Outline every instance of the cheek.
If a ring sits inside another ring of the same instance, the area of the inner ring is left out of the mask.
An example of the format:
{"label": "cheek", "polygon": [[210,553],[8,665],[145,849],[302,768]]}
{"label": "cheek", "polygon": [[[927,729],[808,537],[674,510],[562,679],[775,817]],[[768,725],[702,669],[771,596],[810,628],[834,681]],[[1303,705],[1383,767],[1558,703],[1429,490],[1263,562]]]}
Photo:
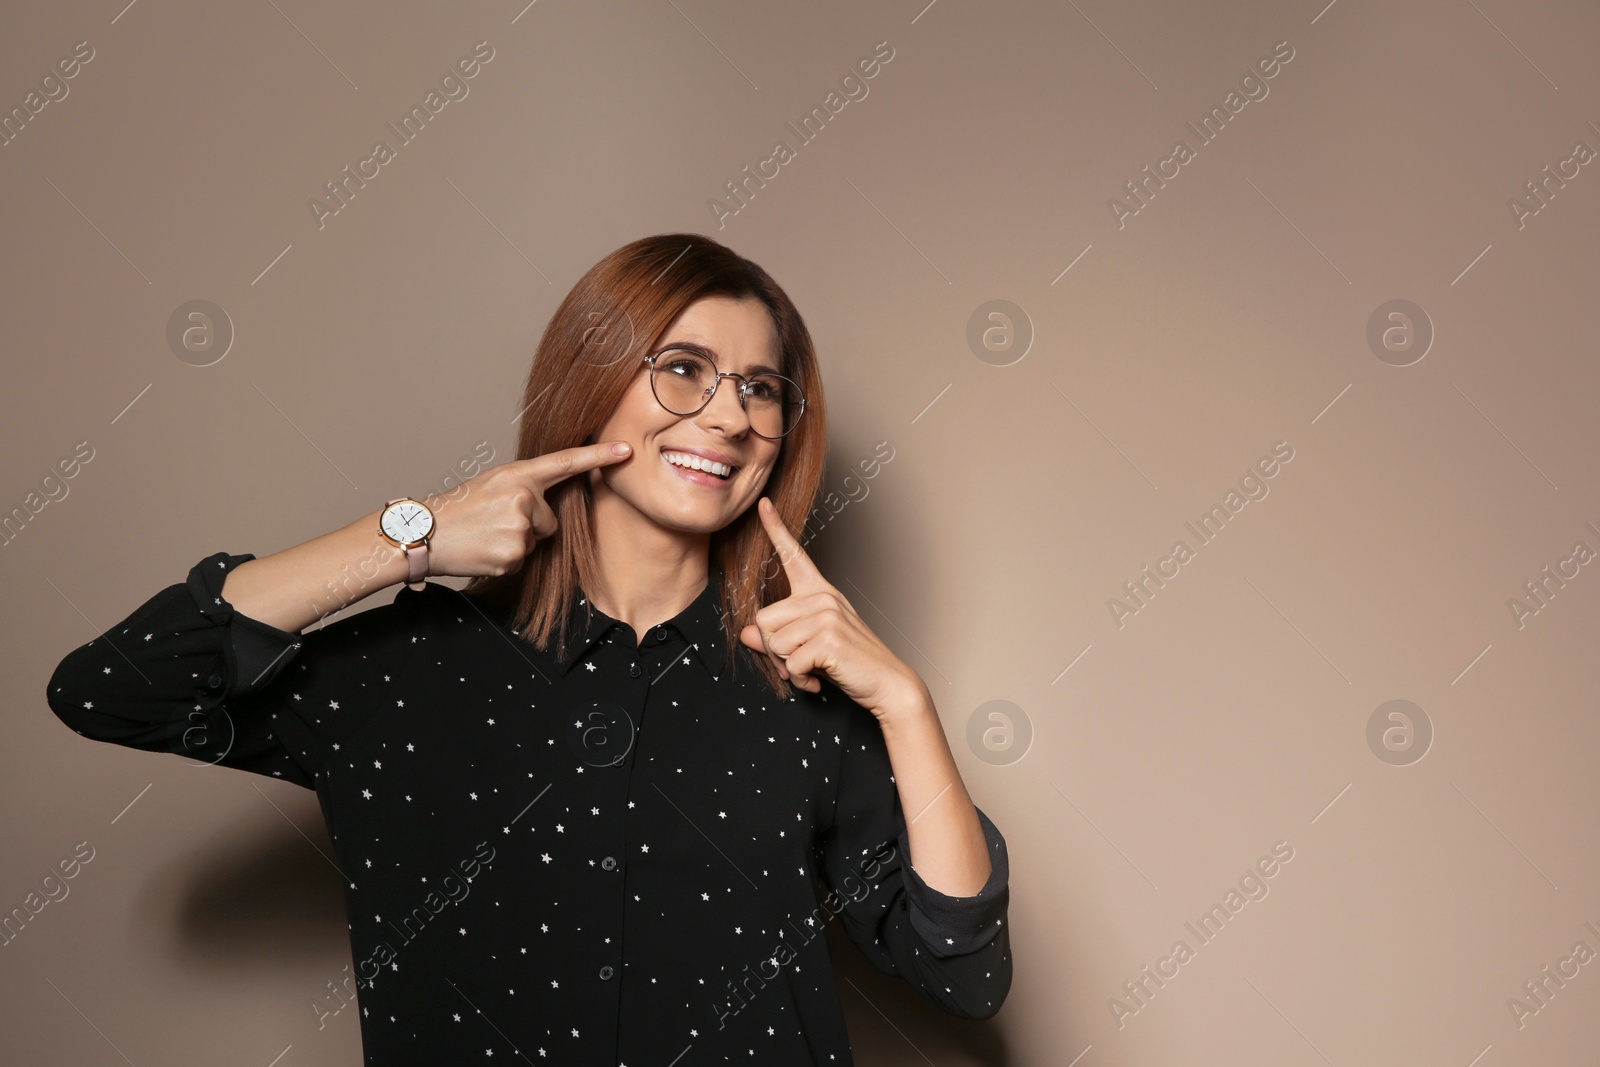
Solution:
{"label": "cheek", "polygon": [[764,490],[770,478],[772,470],[778,459],[778,454],[774,452],[758,460],[752,465],[753,469],[746,471],[747,483],[752,489]]}
{"label": "cheek", "polygon": [[628,439],[637,445],[645,434],[658,431],[678,419],[660,407],[655,400],[647,377],[639,377],[622,397],[599,433],[598,440]]}

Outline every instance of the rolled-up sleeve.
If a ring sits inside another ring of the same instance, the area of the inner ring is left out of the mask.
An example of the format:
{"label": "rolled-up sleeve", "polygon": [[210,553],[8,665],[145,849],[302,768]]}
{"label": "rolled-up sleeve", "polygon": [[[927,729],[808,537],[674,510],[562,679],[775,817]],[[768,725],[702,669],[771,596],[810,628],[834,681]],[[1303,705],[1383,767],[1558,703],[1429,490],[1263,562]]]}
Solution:
{"label": "rolled-up sleeve", "polygon": [[830,891],[846,898],[838,914],[846,932],[880,971],[901,976],[945,1011],[964,1018],[985,1019],[997,1013],[1011,985],[1012,963],[1008,928],[1009,868],[1005,838],[981,807],[976,811],[988,845],[991,870],[985,885],[974,896],[954,897],[928,886],[909,861],[912,852],[884,738],[874,715],[839,694],[831,698],[850,704],[849,727],[843,738],[836,799],[831,826],[820,836],[823,879]]}
{"label": "rolled-up sleeve", "polygon": [[240,613],[220,593],[229,571],[255,556],[218,552],[194,564],[185,581],[165,587],[97,638],[71,651],[55,668],[47,689],[47,703],[61,721],[82,736],[131,748],[184,755],[192,762],[237,768],[315,788],[315,778],[333,745],[380,709],[384,694],[395,689],[411,631],[410,600],[402,589],[395,602],[363,611],[303,634],[290,633]]}

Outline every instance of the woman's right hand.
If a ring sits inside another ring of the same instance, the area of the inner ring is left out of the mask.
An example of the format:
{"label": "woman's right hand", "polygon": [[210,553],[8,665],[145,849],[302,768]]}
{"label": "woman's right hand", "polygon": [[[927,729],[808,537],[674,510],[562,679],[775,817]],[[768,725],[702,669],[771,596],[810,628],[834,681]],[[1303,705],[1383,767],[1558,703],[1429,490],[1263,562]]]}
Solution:
{"label": "woman's right hand", "polygon": [[[429,544],[429,576],[495,576],[517,572],[539,541],[554,534],[559,526],[555,514],[543,497],[550,487],[571,476],[627,459],[631,451],[625,442],[604,442],[565,449],[524,460],[514,460],[486,469],[464,482],[452,500],[448,494],[434,494],[423,501],[435,514],[436,530]],[[620,444],[622,455],[612,451]]]}

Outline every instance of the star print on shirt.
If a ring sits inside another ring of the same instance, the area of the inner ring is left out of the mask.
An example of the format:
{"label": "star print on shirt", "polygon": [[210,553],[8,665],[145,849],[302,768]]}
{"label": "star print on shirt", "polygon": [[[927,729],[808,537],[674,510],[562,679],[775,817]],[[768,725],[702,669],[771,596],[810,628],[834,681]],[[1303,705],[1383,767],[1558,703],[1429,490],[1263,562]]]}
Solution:
{"label": "star print on shirt", "polygon": [[[751,649],[728,641],[720,611],[721,577],[644,642],[602,611],[569,619],[564,647],[534,645],[503,609],[438,583],[399,589],[392,603],[346,610],[298,636],[224,609],[217,599],[227,571],[248,557],[220,554],[110,632],[153,635],[122,646],[136,674],[104,640],[84,647],[49,686],[50,707],[81,733],[121,743],[149,739],[151,721],[180,722],[196,707],[196,684],[219,672],[227,681],[206,705],[225,703],[236,733],[222,765],[314,789],[343,871],[361,870],[360,884],[341,878],[349,914],[374,916],[349,928],[352,959],[381,965],[382,976],[359,987],[364,1062],[462,1063],[521,1049],[541,1062],[650,1063],[663,1034],[689,1032],[697,1062],[815,1062],[844,1067],[852,1063],[823,937],[823,891],[849,898],[847,935],[875,964],[960,1016],[985,1019],[1001,1005],[1011,980],[1004,926],[1004,841],[979,810],[996,875],[977,897],[949,898],[918,881],[904,837],[906,826],[877,720],[825,680],[822,694],[769,689]],[[741,1005],[728,1000],[727,978],[759,959],[763,971],[788,952],[787,975]],[[594,760],[593,706],[629,725],[615,764]],[[632,1026],[621,1030],[590,994],[630,996]],[[539,1031],[569,1035],[566,1054],[531,1044]],[[761,1058],[730,1037],[768,1031]],[[591,818],[568,834],[565,820],[587,809]],[[625,937],[624,931],[655,928],[659,937]],[[182,730],[165,732],[180,756]]]}

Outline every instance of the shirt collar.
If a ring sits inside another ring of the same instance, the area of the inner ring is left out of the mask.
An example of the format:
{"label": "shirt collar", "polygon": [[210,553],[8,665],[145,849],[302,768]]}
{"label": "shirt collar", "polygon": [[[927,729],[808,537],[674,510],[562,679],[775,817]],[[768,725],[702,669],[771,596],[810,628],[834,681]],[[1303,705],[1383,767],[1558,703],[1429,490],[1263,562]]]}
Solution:
{"label": "shirt collar", "polygon": [[[656,629],[666,629],[668,647],[692,649],[706,671],[715,678],[720,670],[725,638],[721,615],[722,569],[714,562],[710,564],[708,580],[696,598],[677,616],[660,624],[645,635],[645,649],[653,649]],[[627,627],[587,602],[587,596],[580,587],[575,593],[568,607],[568,641],[565,655],[557,661],[563,675],[587,655],[594,644],[609,634],[613,627],[625,635]]]}

